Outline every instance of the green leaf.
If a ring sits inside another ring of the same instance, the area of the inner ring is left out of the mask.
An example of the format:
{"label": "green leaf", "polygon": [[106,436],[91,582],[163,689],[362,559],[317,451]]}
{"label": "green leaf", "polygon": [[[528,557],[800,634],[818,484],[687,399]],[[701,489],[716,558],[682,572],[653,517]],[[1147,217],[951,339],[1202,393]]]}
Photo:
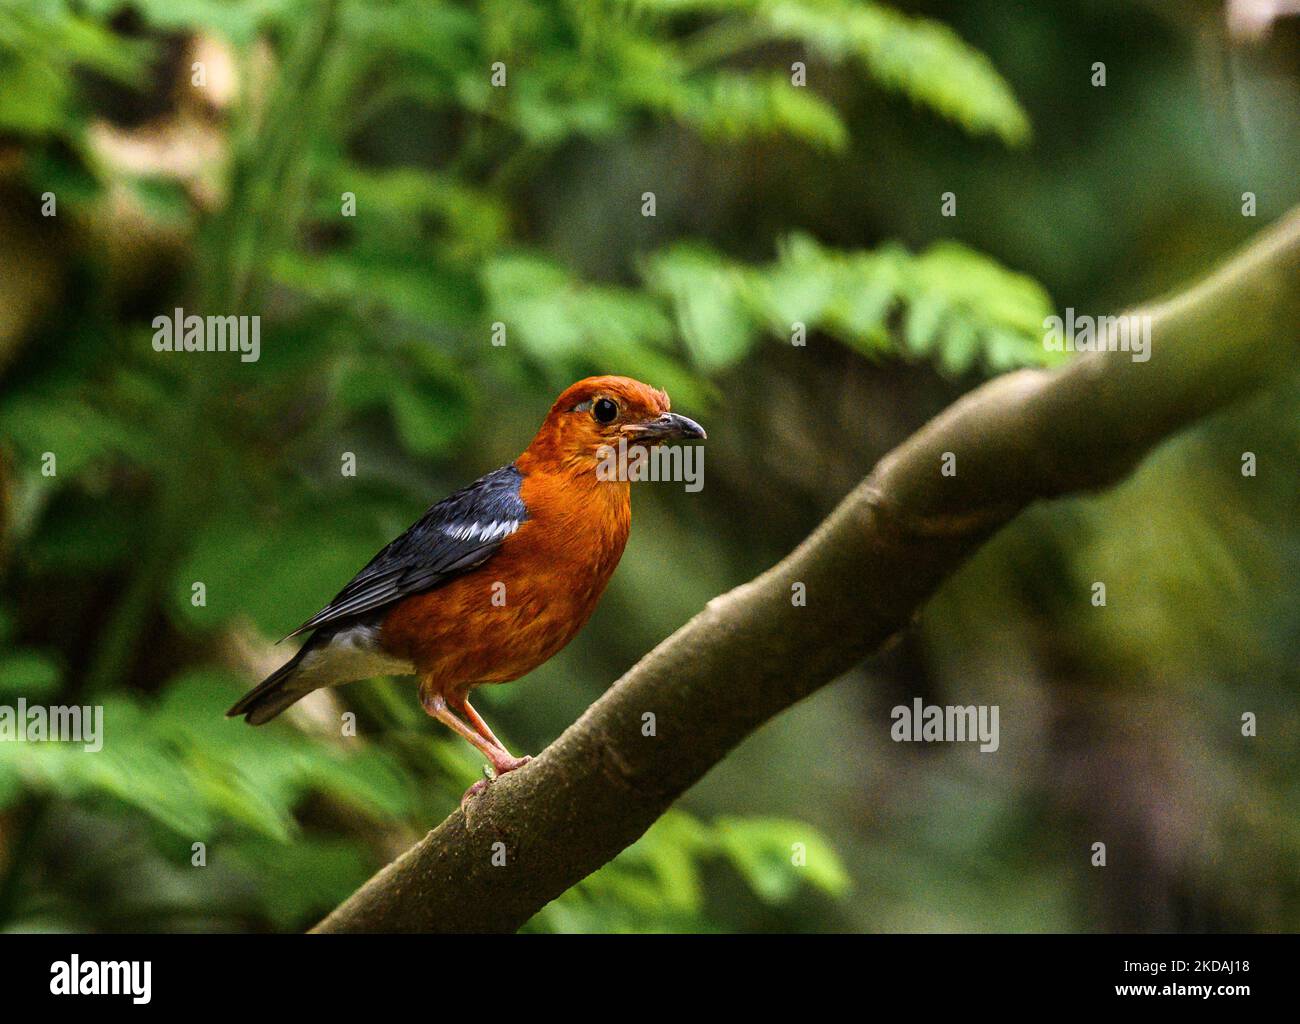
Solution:
{"label": "green leaf", "polygon": [[819,833],[806,824],[790,820],[723,818],[715,822],[715,829],[723,850],[760,897],[771,904],[788,901],[804,881],[833,896],[843,895],[852,887],[849,878],[832,847]]}
{"label": "green leaf", "polygon": [[148,429],[90,405],[79,393],[70,390],[48,395],[21,394],[0,405],[0,435],[11,436],[25,457],[37,462],[47,450],[54,453],[57,460],[57,478],[73,477],[92,463],[111,454],[118,454],[143,463],[153,462],[157,448],[156,441]]}
{"label": "green leaf", "polygon": [[[728,259],[704,247],[683,243],[666,249],[643,261],[642,272],[650,289],[670,302],[682,335],[699,364],[707,369],[724,369],[745,355],[760,329],[788,344],[794,323],[803,323],[808,331],[821,330],[870,355],[899,349],[914,356],[935,357],[946,373],[962,374],[979,358],[994,369],[1043,364],[1052,360],[1041,344],[1041,323],[1052,309],[1049,297],[1034,280],[1003,268],[988,257],[951,242],[940,243],[917,256],[894,244],[874,251],[848,252],[824,248],[809,236],[795,234],[781,242],[776,260],[765,266],[748,266]],[[902,339],[895,339],[891,328],[894,311],[902,311]]]}
{"label": "green leaf", "polygon": [[814,92],[792,86],[788,77],[780,73],[761,77],[725,71],[696,80],[667,106],[673,114],[705,136],[733,140],[768,137],[783,134],[802,139],[820,148],[838,152],[847,147],[848,131],[835,109]]}
{"label": "green leaf", "polygon": [[532,356],[550,362],[576,357],[593,345],[628,346],[641,344],[664,345],[672,334],[670,322],[656,301],[632,289],[590,284],[577,280],[556,264],[530,253],[513,253],[489,261],[483,272],[483,286],[487,295],[490,317],[507,325],[507,344],[516,338]]}
{"label": "green leaf", "polygon": [[1029,120],[1007,84],[984,55],[968,45],[947,26],[931,20],[911,17],[880,5],[839,0],[769,0],[758,4],[758,11],[776,37],[797,39],[813,47],[817,53],[834,61],[854,59],[879,83],[904,94],[975,133],[992,133],[1014,146],[1026,142],[1030,133]]}
{"label": "green leaf", "polygon": [[680,245],[661,252],[645,262],[642,268],[648,287],[672,302],[678,328],[697,362],[705,370],[718,370],[734,364],[748,353],[757,335],[743,295],[744,274],[705,246]]}
{"label": "green leaf", "polygon": [[30,701],[37,701],[57,691],[61,675],[57,662],[52,658],[34,651],[25,650],[0,654],[0,695],[26,698]]}

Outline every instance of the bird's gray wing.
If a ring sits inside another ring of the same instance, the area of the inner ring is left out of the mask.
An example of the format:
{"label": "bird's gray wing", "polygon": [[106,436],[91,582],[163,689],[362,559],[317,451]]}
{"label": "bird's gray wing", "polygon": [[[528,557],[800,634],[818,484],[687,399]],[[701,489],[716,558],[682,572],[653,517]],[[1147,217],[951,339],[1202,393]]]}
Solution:
{"label": "bird's gray wing", "polygon": [[524,475],[512,465],[497,469],[432,506],[415,524],[381,550],[324,608],[291,633],[289,637],[376,611],[412,594],[427,591],[487,561],[529,516],[519,491]]}

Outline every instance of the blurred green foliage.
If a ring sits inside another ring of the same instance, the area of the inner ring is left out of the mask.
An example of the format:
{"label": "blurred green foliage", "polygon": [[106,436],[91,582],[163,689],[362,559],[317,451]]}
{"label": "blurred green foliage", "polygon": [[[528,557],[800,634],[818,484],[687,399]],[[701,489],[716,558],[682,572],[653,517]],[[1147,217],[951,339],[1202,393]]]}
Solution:
{"label": "blurred green foliage", "polygon": [[[59,337],[0,400],[0,430],[12,450],[8,540],[23,552],[6,612],[28,622],[49,614],[76,638],[5,653],[4,694],[103,704],[110,732],[104,751],[0,745],[0,786],[13,828],[37,830],[50,806],[155,823],[156,856],[181,868],[192,839],[251,882],[248,901],[224,901],[190,883],[195,920],[299,927],[340,899],[375,866],[374,835],[301,820],[304,804],[367,820],[369,833],[429,823],[474,774],[473,760],[390,694],[357,686],[368,742],[353,750],[281,724],[254,734],[223,720],[221,711],[249,680],[218,666],[231,636],[280,636],[295,626],[429,499],[419,460],[443,460],[476,473],[495,463],[476,428],[503,393],[531,396],[512,410],[511,424],[539,418],[544,395],[586,373],[618,371],[652,380],[689,406],[710,402],[709,376],[741,363],[765,334],[788,340],[794,320],[874,356],[901,350],[963,372],[979,357],[994,369],[1038,359],[1035,331],[1049,304],[1036,284],[959,245],[842,253],[795,233],[765,267],[730,258],[703,239],[682,239],[637,261],[643,281],[589,280],[530,239],[520,183],[559,148],[585,138],[613,145],[656,121],[672,121],[718,145],[782,134],[821,149],[843,150],[850,130],[833,103],[779,70],[737,67],[728,59],[768,40],[799,41],[819,60],[845,62],[971,130],[1023,142],[1028,120],[988,61],[943,26],[873,5],[817,2],[628,4],[359,2],[306,3],[114,2],[15,4],[0,25],[0,124],[21,156],[21,184],[59,197],[58,216],[111,245],[119,234],[182,237],[182,269],[157,286],[153,271],[74,250]],[[701,820],[676,810],[620,858],[545,910],[533,928],[707,928],[700,865],[729,861],[758,898],[779,906],[806,884],[841,895],[849,884],[832,848],[809,826],[768,818]],[[148,320],[174,306],[263,316],[260,362],[152,352]],[[10,861],[6,927],[116,927],[112,900],[71,910],[61,885],[31,865]],[[139,109],[169,145],[199,149],[188,174],[151,154]],[[60,610],[13,600],[69,586],[79,580]],[[345,449],[366,467],[354,483],[330,466]],[[215,111],[195,98],[212,86],[235,97]],[[438,127],[420,140],[401,127],[413,114]],[[510,344],[498,350],[486,344],[492,323],[505,324]],[[493,61],[503,61],[508,87],[492,88]],[[57,475],[42,474],[44,452],[55,453]]]}
{"label": "blurred green foliage", "polygon": [[[932,18],[852,0],[489,0],[466,4],[410,0],[0,0],[0,265],[0,373],[0,697],[105,706],[105,750],[0,743],[0,928],[295,929],[309,925],[444,814],[481,769],[475,754],[428,722],[405,683],[355,683],[337,696],[357,716],[358,739],[339,738],[335,711],[253,730],[220,717],[226,705],[288,652],[268,643],[298,625],[429,502],[518,454],[558,390],[588,372],[624,372],[662,387],[710,428],[710,479],[702,500],[639,491],[632,545],[601,609],[581,638],[527,681],[483,695],[497,729],[537,751],[645,650],[719,591],[746,579],[798,541],[879,454],[983,374],[1046,360],[1039,339],[1051,292],[1079,305],[1123,303],[1169,285],[1241,234],[1235,198],[1247,184],[1261,192],[1262,217],[1282,209],[1295,135],[1271,132],[1232,160],[1202,139],[1202,97],[1174,30],[1117,3],[1011,12],[994,0],[920,5]],[[1291,491],[1230,502],[1191,465],[1140,477],[1111,513],[1071,507],[1013,530],[942,595],[909,645],[870,668],[873,698],[828,691],[755,737],[624,854],[542,911],[531,930],[1085,928],[1120,922],[1154,876],[1164,907],[1217,863],[1192,843],[1129,835],[1148,874],[1103,897],[1066,851],[1107,818],[1089,799],[1130,807],[1136,741],[1067,681],[1115,664],[1194,680],[1203,661],[1183,654],[1228,614],[1221,649],[1257,634],[1260,678],[1293,681],[1296,609],[1279,567],[1297,565],[1284,514]],[[1092,736],[1131,770],[1108,773],[1045,727],[992,767],[952,754],[880,748],[889,703],[923,693],[983,693]],[[1292,759],[1260,755],[1248,822],[1277,840],[1248,850],[1221,801],[1178,803],[1179,822],[1214,809],[1222,846],[1274,883],[1294,862]],[[153,352],[150,321],[173,310],[262,316],[261,359]],[[1082,631],[1068,596],[1102,572],[1122,586],[1160,568],[1171,575],[1106,627]],[[1293,924],[1297,899],[1279,882],[1277,902],[1251,919],[1241,885],[1203,916],[1154,910],[1136,926]],[[1243,520],[1274,515],[1281,540],[1249,560],[1219,525],[1184,526],[1210,504]],[[1219,583],[1255,577],[1275,582],[1248,617]],[[1190,713],[1182,743],[1163,746],[1162,778],[1203,752]],[[1296,421],[1291,395],[1270,412],[1229,424],[1260,450],[1259,424]],[[1114,84],[1098,97],[1080,68],[1107,58]],[[1208,704],[1230,723],[1237,707],[1224,686]],[[960,196],[960,218],[938,216],[943,192]],[[1274,437],[1274,466],[1294,451],[1290,434]],[[1226,778],[1245,771],[1236,752],[1216,761]],[[1059,774],[1107,784],[1055,789]],[[37,216],[46,192],[57,196],[57,218]],[[1160,529],[1142,529],[1143,510],[1165,512]],[[342,453],[356,454],[357,477],[340,475]],[[1143,171],[1117,190],[1116,167]]]}

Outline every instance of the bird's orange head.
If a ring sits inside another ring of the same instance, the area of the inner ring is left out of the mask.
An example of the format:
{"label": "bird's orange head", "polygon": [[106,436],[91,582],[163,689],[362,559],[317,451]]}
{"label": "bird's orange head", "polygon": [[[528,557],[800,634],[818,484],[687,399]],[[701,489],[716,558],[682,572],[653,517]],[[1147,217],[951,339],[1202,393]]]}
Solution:
{"label": "bird's orange head", "polygon": [[525,458],[576,469],[594,468],[603,448],[617,445],[622,438],[630,445],[653,445],[673,440],[706,438],[705,431],[698,423],[670,411],[670,402],[666,393],[630,378],[609,375],[586,378],[568,387],[555,402],[528,450]]}

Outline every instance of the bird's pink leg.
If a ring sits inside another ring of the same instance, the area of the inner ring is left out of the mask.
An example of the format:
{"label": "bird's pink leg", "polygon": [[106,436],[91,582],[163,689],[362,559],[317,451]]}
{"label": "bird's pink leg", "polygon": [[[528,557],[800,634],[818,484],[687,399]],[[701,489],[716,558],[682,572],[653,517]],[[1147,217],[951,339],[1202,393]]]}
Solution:
{"label": "bird's pink leg", "polygon": [[459,719],[450,709],[446,701],[441,694],[422,694],[422,704],[427,713],[442,722],[482,752],[488,759],[497,773],[507,772],[518,766],[514,757],[503,747],[483,736]]}
{"label": "bird's pink leg", "polygon": [[466,695],[452,695],[447,700],[450,707],[464,715],[468,719],[470,724],[477,732],[491,743],[503,750],[507,749],[495,736],[488,725],[469,703]]}
{"label": "bird's pink leg", "polygon": [[[497,741],[480,717],[471,709],[463,698],[456,702],[458,707],[465,709],[488,735],[482,735],[466,724],[452,712],[445,697],[441,694],[422,686],[420,691],[422,704],[427,713],[442,722],[470,743],[487,757],[496,775],[502,775],[523,766],[530,761],[530,757],[516,758]],[[473,796],[482,791],[487,786],[487,779],[471,785],[462,798],[462,806]]]}
{"label": "bird's pink leg", "polygon": [[470,725],[481,737],[494,747],[507,759],[509,763],[493,761],[494,768],[498,774],[513,770],[529,762],[531,758],[526,755],[521,758],[515,758],[495,735],[485,721],[469,703],[467,696],[463,692],[449,694],[444,698],[448,707],[468,720]]}

